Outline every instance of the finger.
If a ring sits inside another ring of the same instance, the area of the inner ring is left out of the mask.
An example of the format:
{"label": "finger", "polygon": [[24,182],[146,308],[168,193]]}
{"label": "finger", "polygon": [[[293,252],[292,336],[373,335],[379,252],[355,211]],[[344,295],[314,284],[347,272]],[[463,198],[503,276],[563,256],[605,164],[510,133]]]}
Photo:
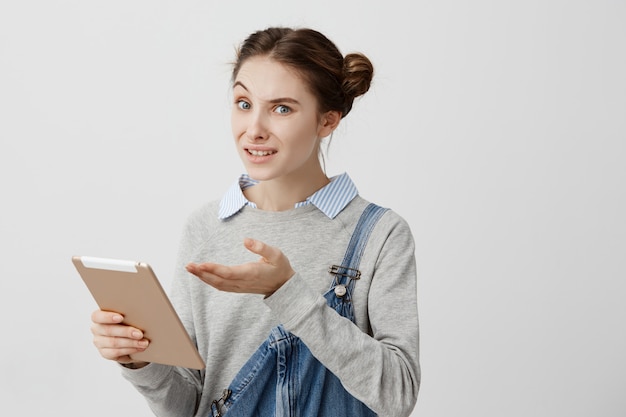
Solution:
{"label": "finger", "polygon": [[105,349],[136,349],[145,350],[150,344],[149,340],[145,339],[137,340],[120,337],[110,337],[106,336],[96,335],[93,340],[93,344],[100,350]]}
{"label": "finger", "polygon": [[221,276],[211,272],[214,268],[212,267],[219,267],[216,269],[222,269],[218,265],[212,264],[203,264],[199,265],[195,275],[204,282],[221,291],[240,292],[242,289],[241,277],[236,274],[230,272],[230,268],[226,275],[228,276]]}
{"label": "finger", "polygon": [[105,324],[93,323],[91,327],[92,334],[95,336],[115,337],[132,339],[136,340],[140,340],[144,338],[143,332],[139,329],[129,326],[121,324]]}
{"label": "finger", "polygon": [[95,323],[106,324],[110,324],[121,323],[124,318],[121,314],[115,312],[100,310],[95,310],[91,316],[91,320]]}
{"label": "finger", "polygon": [[130,348],[102,348],[98,350],[102,357],[106,359],[117,361],[121,363],[129,363],[134,361],[131,357],[131,355],[144,351],[146,349]]}
{"label": "finger", "polygon": [[201,274],[211,274],[222,278],[229,279],[236,278],[237,272],[238,267],[235,267],[218,264],[208,262],[196,266],[197,271]]}
{"label": "finger", "polygon": [[119,325],[93,325],[92,328],[92,332],[95,336],[99,336],[117,338],[133,340],[144,340],[144,335],[142,331],[138,329],[129,326]]}
{"label": "finger", "polygon": [[266,244],[264,242],[250,238],[246,238],[244,241],[244,246],[250,251],[261,256],[269,263],[274,264],[278,263],[281,259],[283,255],[279,248]]}

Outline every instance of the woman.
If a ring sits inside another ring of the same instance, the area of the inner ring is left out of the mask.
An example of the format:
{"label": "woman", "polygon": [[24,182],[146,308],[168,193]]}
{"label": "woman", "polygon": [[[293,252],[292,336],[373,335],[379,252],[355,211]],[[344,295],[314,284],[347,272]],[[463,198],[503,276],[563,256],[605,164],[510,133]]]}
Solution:
{"label": "woman", "polygon": [[[239,49],[232,73],[233,89],[232,127],[236,148],[247,170],[220,201],[209,203],[191,215],[183,234],[171,300],[208,366],[203,372],[163,365],[132,362],[129,355],[149,347],[140,330],[121,324],[121,314],[97,310],[92,314],[94,342],[103,357],[121,363],[123,375],[144,395],[155,414],[160,416],[265,415],[296,413],[305,416],[330,415],[363,416],[368,415],[409,416],[415,404],[420,381],[414,243],[407,223],[391,210],[383,210],[361,198],[347,173],[328,179],[320,161],[320,140],[330,136],[351,109],[354,99],[368,91],[374,71],[370,61],[362,54],[343,55],[323,34],[310,29],[271,28],[250,34]],[[359,218],[366,212],[376,213],[362,242],[359,265],[351,269],[346,262],[351,236],[361,235]]]}

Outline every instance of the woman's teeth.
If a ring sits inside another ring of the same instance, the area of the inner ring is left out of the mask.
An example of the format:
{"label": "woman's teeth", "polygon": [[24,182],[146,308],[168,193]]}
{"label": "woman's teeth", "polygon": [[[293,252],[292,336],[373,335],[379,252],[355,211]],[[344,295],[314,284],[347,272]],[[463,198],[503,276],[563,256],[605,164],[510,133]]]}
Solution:
{"label": "woman's teeth", "polygon": [[251,155],[258,156],[265,156],[273,154],[276,151],[264,151],[248,149],[248,151]]}

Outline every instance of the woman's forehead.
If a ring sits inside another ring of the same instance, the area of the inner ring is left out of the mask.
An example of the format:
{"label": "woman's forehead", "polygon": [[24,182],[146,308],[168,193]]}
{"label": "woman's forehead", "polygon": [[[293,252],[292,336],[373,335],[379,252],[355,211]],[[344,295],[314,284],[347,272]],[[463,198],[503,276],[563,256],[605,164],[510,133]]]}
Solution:
{"label": "woman's forehead", "polygon": [[295,70],[287,65],[281,63],[266,57],[256,57],[248,59],[242,64],[233,84],[234,88],[243,88],[249,92],[262,98],[270,100],[277,97],[288,96],[299,96],[308,95],[308,86],[300,74]]}

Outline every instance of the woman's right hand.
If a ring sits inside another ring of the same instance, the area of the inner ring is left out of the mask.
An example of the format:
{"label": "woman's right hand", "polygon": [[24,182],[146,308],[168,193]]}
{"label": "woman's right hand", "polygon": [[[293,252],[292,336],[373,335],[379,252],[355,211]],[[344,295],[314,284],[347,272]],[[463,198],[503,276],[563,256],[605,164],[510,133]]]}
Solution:
{"label": "woman's right hand", "polygon": [[134,361],[129,355],[143,351],[149,346],[149,341],[144,338],[144,334],[141,330],[125,324],[122,324],[123,318],[121,314],[113,312],[100,310],[96,310],[91,314],[92,323],[91,330],[94,336],[93,342],[100,353],[105,359],[116,361],[124,365],[134,365],[129,367],[136,368],[140,368],[148,364],[148,362]]}

